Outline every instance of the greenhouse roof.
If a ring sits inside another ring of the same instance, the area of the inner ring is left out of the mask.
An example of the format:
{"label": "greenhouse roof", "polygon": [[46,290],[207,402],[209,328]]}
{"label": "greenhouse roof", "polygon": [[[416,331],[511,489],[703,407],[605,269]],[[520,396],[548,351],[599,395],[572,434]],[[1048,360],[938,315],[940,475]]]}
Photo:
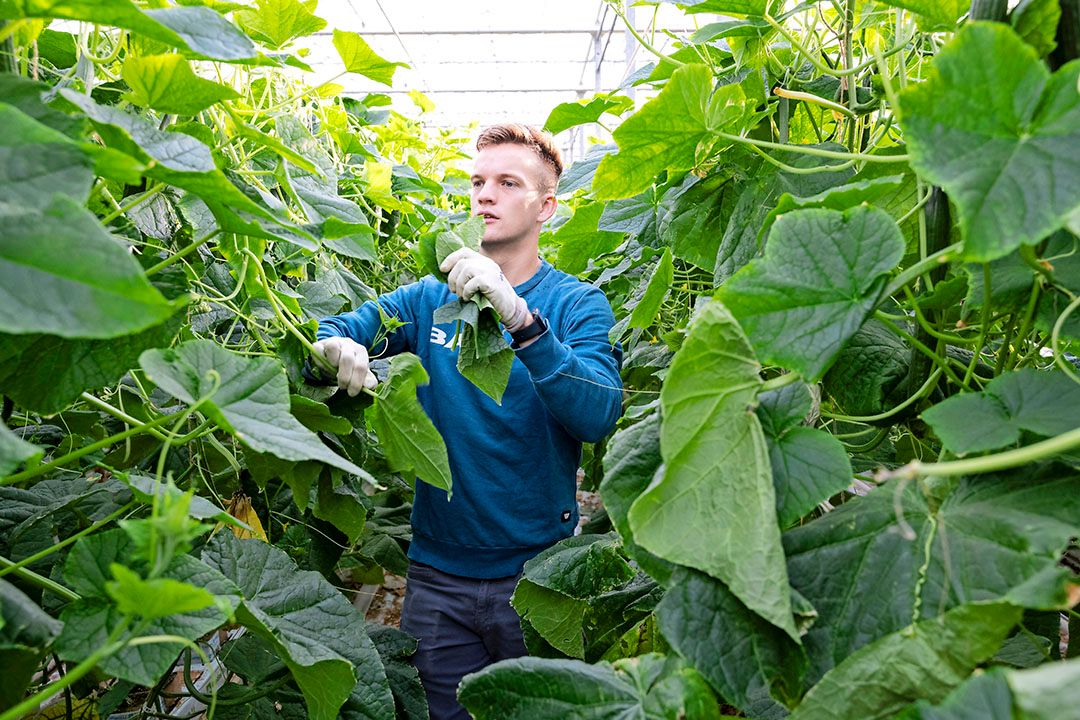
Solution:
{"label": "greenhouse roof", "polygon": [[[542,126],[553,106],[618,87],[631,72],[653,60],[626,31],[623,23],[603,0],[553,0],[530,8],[524,3],[463,2],[441,3],[422,0],[320,0],[316,13],[328,21],[327,28],[317,36],[308,60],[320,81],[337,75],[341,64],[331,45],[332,28],[359,32],[382,57],[410,65],[397,71],[392,89],[355,74],[336,79],[347,95],[362,96],[370,92],[390,93],[396,109],[413,117],[421,112],[408,93],[419,89],[436,105],[421,118],[431,127],[464,127],[474,122],[481,126],[507,121],[521,121]],[[685,16],[673,6],[663,5],[657,11],[658,27],[682,30],[693,29],[695,16]],[[652,23],[653,8],[637,8],[635,25],[640,29]],[[657,33],[656,47],[669,47],[672,39]]]}

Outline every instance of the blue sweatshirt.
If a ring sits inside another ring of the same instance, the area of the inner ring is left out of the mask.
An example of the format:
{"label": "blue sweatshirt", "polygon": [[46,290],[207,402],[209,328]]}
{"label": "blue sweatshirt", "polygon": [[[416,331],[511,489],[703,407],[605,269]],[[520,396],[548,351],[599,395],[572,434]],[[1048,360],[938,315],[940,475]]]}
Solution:
{"label": "blue sweatshirt", "polygon": [[378,298],[383,311],[406,323],[387,338],[385,347],[369,347],[381,326],[378,308],[370,301],[354,311],[321,320],[317,338],[346,336],[370,348],[372,355],[415,352],[430,376],[430,383],[417,389],[419,400],[446,443],[453,483],[452,499],[442,490],[417,481],[412,515],[413,537],[408,557],[454,575],[477,578],[498,578],[517,574],[528,559],[573,532],[577,524],[576,477],[583,442],[597,442],[612,430],[621,412],[620,350],[607,339],[615,318],[602,292],[544,263],[534,276],[514,289],[547,320],[550,329],[524,348],[515,348],[515,358],[501,407],[460,374],[457,368],[457,349],[448,346],[455,334],[454,324],[433,325],[434,310],[457,297],[431,275]]}

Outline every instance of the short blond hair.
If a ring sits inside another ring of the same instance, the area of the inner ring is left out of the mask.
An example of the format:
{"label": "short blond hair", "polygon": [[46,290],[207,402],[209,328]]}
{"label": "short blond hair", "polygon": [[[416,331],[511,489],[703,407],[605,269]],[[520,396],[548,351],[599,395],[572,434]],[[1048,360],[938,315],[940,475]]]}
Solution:
{"label": "short blond hair", "polygon": [[481,151],[487,147],[504,144],[515,144],[524,146],[532,150],[554,173],[554,181],[549,189],[554,190],[563,170],[561,154],[551,134],[529,125],[510,123],[506,123],[488,127],[480,133],[476,143],[476,150]]}

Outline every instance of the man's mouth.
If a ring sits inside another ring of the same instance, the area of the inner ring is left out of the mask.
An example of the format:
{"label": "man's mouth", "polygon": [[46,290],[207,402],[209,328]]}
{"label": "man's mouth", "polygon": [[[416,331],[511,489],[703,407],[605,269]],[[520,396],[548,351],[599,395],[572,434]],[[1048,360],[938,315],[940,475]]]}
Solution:
{"label": "man's mouth", "polygon": [[476,215],[484,219],[485,223],[489,223],[494,221],[498,219],[498,217],[492,213],[485,212],[481,212]]}

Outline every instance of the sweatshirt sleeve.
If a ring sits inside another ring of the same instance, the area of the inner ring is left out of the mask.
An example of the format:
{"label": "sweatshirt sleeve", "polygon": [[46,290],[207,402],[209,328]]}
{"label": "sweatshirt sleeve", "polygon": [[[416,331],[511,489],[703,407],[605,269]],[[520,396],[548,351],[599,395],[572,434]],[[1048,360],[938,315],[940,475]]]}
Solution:
{"label": "sweatshirt sleeve", "polygon": [[608,335],[614,323],[614,316],[604,294],[591,288],[574,306],[560,328],[551,328],[526,347],[515,350],[517,356],[528,369],[537,392],[548,411],[574,437],[583,442],[596,442],[604,438],[614,427],[621,413],[622,387],[619,371],[622,355],[621,349],[610,342]]}
{"label": "sweatshirt sleeve", "polygon": [[[365,346],[372,356],[387,356],[415,350],[416,336],[415,308],[419,306],[419,296],[423,291],[423,284],[419,282],[403,286],[390,293],[379,296],[376,300],[366,302],[356,310],[321,319],[316,335],[319,340],[334,337],[347,337]],[[383,326],[383,316],[395,318],[405,325],[388,333],[383,341],[375,348],[371,347]]]}

